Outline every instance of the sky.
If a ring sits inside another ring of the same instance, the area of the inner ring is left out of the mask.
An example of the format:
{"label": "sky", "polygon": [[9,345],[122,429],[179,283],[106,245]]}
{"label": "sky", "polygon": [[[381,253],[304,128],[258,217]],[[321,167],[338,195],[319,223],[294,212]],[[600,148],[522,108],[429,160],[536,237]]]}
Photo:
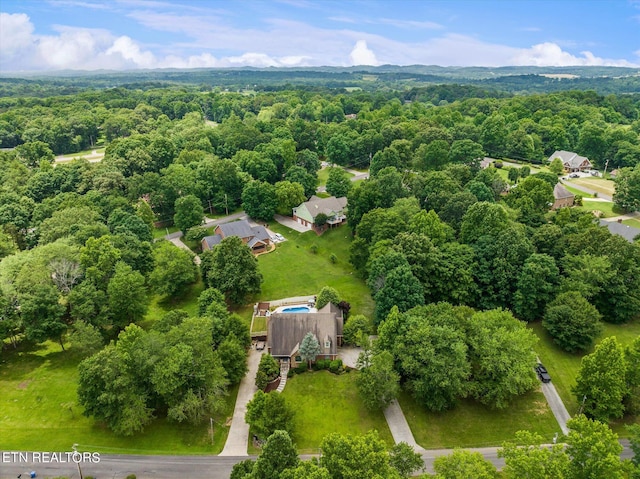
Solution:
{"label": "sky", "polygon": [[271,67],[382,65],[500,66],[515,65],[557,66],[586,65],[640,66],[640,0],[504,0],[500,1],[420,0],[196,0],[173,1],[152,0],[0,0],[0,73],[26,71],[227,67]]}

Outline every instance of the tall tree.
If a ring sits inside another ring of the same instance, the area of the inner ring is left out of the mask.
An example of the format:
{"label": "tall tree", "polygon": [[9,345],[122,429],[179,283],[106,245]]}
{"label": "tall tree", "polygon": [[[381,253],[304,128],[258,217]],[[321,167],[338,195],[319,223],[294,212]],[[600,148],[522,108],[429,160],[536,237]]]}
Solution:
{"label": "tall tree", "polygon": [[287,431],[277,430],[267,440],[255,464],[251,477],[257,479],[280,479],[282,472],[287,469],[296,467],[299,461],[296,449]]}
{"label": "tall tree", "polygon": [[252,218],[265,221],[271,220],[276,211],[277,205],[277,199],[275,187],[269,183],[258,181],[251,181],[245,185],[242,194],[242,205],[246,213]]}
{"label": "tall tree", "polygon": [[351,182],[346,172],[341,168],[337,167],[329,168],[329,172],[326,187],[327,192],[333,196],[338,197],[347,196],[352,186]]}
{"label": "tall tree", "polygon": [[180,231],[185,232],[191,228],[201,224],[203,220],[203,209],[200,200],[194,195],[187,195],[176,200],[175,205],[174,224]]}
{"label": "tall tree", "polygon": [[321,353],[321,348],[318,340],[312,332],[308,332],[303,338],[300,344],[299,351],[302,360],[307,362],[309,364],[315,361],[316,357]]}
{"label": "tall tree", "polygon": [[546,479],[567,478],[570,460],[565,451],[564,445],[556,444],[550,447],[541,445],[544,439],[538,434],[527,431],[517,431],[515,441],[506,441],[498,452],[498,457],[503,457],[505,461],[504,473],[508,479],[528,478],[533,479]]}
{"label": "tall tree", "polygon": [[569,352],[584,351],[590,348],[601,330],[600,320],[601,316],[597,309],[586,300],[579,292],[569,291],[561,294],[547,306],[544,316],[543,325],[558,345],[563,349]]}
{"label": "tall tree", "polygon": [[577,400],[581,404],[584,415],[605,422],[611,419],[622,417],[624,410],[623,399],[628,392],[628,388],[625,379],[626,366],[623,348],[613,336],[604,339],[596,347],[594,352],[582,358],[581,366],[576,379],[576,383],[572,390]]}
{"label": "tall tree", "polygon": [[189,285],[194,283],[197,279],[198,270],[193,260],[193,255],[188,251],[179,248],[167,241],[160,241],[155,245],[154,252],[154,269],[149,277],[149,284],[157,294],[171,296],[176,296],[185,290]]}
{"label": "tall tree", "polygon": [[258,262],[248,246],[244,244],[240,238],[236,236],[225,237],[213,250],[211,262],[206,272],[206,276],[210,286],[222,292],[229,301],[235,304],[242,304],[248,295],[259,293],[262,276],[258,269]]}
{"label": "tall tree", "polygon": [[108,285],[107,289],[109,312],[113,319],[113,323],[120,328],[123,328],[129,324],[140,321],[144,316],[147,310],[148,304],[148,299],[146,291],[144,278],[139,272],[135,271],[128,265],[123,262],[118,262],[115,267],[115,272]]}
{"label": "tall tree", "polygon": [[385,409],[397,396],[399,392],[399,384],[400,376],[394,371],[393,364],[393,357],[389,351],[382,351],[372,356],[369,366],[362,369],[356,378],[356,384],[363,401],[366,407],[371,410],[378,410]]}
{"label": "tall tree", "polygon": [[623,168],[619,170],[618,175],[615,180],[615,192],[613,196],[613,201],[621,208],[626,211],[640,211],[640,162],[633,168]]}
{"label": "tall tree", "polygon": [[541,318],[544,312],[546,304],[554,297],[560,278],[559,270],[553,258],[544,254],[532,254],[525,262],[518,278],[518,283],[517,290],[514,297],[514,310],[517,316],[528,321],[533,321]]}
{"label": "tall tree", "polygon": [[285,431],[290,434],[293,434],[294,422],[293,424],[294,412],[292,406],[287,403],[285,396],[275,392],[268,393],[258,390],[251,401],[247,404],[245,420],[259,437],[263,438],[267,438],[279,430]]}
{"label": "tall tree", "polygon": [[[479,479],[494,479],[498,477],[496,467],[478,452],[473,452],[461,449],[456,449],[449,455],[437,457],[434,461],[435,479],[466,479],[470,478]],[[516,476],[519,477],[531,477],[529,476]]]}

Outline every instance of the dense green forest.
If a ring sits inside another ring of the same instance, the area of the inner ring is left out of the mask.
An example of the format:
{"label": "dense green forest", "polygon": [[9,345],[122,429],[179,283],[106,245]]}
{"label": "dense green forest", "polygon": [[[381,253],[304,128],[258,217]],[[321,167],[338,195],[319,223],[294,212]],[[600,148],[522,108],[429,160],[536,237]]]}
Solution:
{"label": "dense green forest", "polygon": [[632,68],[608,67],[447,67],[416,65],[403,67],[390,65],[381,66],[284,68],[262,68],[167,70],[148,70],[120,72],[53,72],[49,74],[0,74],[0,96],[44,96],[73,94],[88,88],[111,88],[119,86],[147,89],[173,85],[195,85],[205,91],[215,88],[234,91],[247,90],[271,91],[295,88],[324,89],[362,89],[368,91],[399,90],[443,84],[459,84],[477,86],[495,93],[525,94],[575,90],[593,90],[601,94],[619,94],[638,93],[640,89],[640,70]]}
{"label": "dense green forest", "polygon": [[[495,407],[507,407],[510,397],[530,390],[536,382],[531,366],[533,334],[519,322],[540,320],[564,350],[587,351],[599,331],[600,322],[629,323],[640,315],[640,246],[599,228],[593,215],[573,209],[550,211],[557,174],[521,169],[509,184],[496,168],[479,168],[484,155],[543,164],[555,150],[572,150],[590,158],[596,168],[620,169],[629,205],[636,205],[640,178],[640,95],[572,91],[519,95],[496,91],[500,81],[535,92],[537,78],[510,76],[492,83],[479,77],[474,85],[447,84],[396,90],[389,86],[409,72],[389,71],[386,86],[375,91],[330,89],[336,75],[353,75],[358,72],[326,70],[327,82],[323,87],[256,89],[238,92],[200,86],[144,84],[99,89],[79,82],[3,81],[4,95],[0,100],[0,264],[0,336],[5,342],[54,340],[63,345],[68,334],[94,355],[81,364],[79,396],[86,413],[104,420],[113,430],[127,435],[140,430],[156,415],[197,423],[217,409],[228,386],[243,375],[233,368],[244,359],[248,330],[225,306],[241,304],[259,289],[259,278],[241,294],[232,287],[205,290],[197,319],[178,312],[159,319],[150,332],[135,326],[145,315],[151,292],[175,298],[199,278],[189,252],[174,253],[168,242],[151,243],[155,221],[198,226],[205,209],[214,214],[244,208],[252,217],[269,222],[280,205],[294,197],[292,206],[314,193],[321,162],[370,170],[371,178],[353,186],[338,167],[330,170],[327,192],[347,196],[352,262],[369,287],[376,302],[374,321],[383,344],[408,389],[426,408],[443,411],[465,396]],[[606,420],[638,412],[638,376],[631,361],[608,408],[594,400],[584,405],[588,415]],[[427,328],[433,346],[456,343],[448,366],[427,376],[407,356]],[[109,389],[115,371],[128,371],[111,401],[95,399],[98,391]],[[72,158],[74,153],[105,147],[99,162]],[[501,349],[483,346],[487,337],[511,346],[508,356],[497,357]],[[204,256],[200,274],[225,275]],[[147,80],[179,82],[181,73],[159,73]],[[254,70],[228,71],[247,82]],[[229,257],[243,257],[248,252],[229,246]],[[456,379],[444,386],[434,379],[439,374]],[[189,377],[179,374],[180,365],[189,365]],[[104,343],[119,336],[119,340],[101,349]],[[207,348],[212,333],[216,347]],[[630,77],[608,81],[637,81]]]}

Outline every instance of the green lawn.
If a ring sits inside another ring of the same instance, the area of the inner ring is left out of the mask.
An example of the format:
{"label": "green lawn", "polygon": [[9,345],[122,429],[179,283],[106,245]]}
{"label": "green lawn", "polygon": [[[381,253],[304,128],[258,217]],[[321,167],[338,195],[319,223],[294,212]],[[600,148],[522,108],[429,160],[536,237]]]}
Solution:
{"label": "green lawn", "polygon": [[169,226],[171,227],[167,227],[153,228],[152,232],[154,240],[155,239],[163,238],[168,234],[173,233],[179,231],[177,227],[175,226]]}
{"label": "green lawn", "polygon": [[197,301],[200,294],[205,288],[204,283],[200,279],[192,285],[181,295],[177,298],[169,298],[156,295],[153,296],[147,312],[141,326],[149,326],[155,321],[171,310],[180,309],[186,311],[192,316],[196,316],[198,309]]}
{"label": "green lawn", "polygon": [[72,444],[77,443],[80,450],[105,453],[160,454],[205,454],[218,453],[222,450],[229,429],[224,425],[233,412],[238,388],[233,388],[226,400],[225,409],[218,417],[214,417],[214,442],[212,446],[208,423],[197,426],[181,425],[158,418],[140,434],[129,437],[121,437],[114,434],[103,425],[83,415],[81,407],[76,403],[77,367],[80,359],[72,350],[62,351],[59,344],[50,342],[35,346],[23,341],[17,350],[10,348],[3,351],[1,358],[0,379],[0,450],[27,450],[62,451],[69,450]]}
{"label": "green lawn", "polygon": [[[288,240],[278,244],[276,250],[258,257],[260,270],[264,278],[260,299],[273,300],[287,297],[317,294],[323,286],[335,287],[343,299],[351,303],[353,313],[371,316],[373,309],[373,301],[365,282],[357,275],[349,261],[349,245],[351,241],[351,233],[346,225],[326,231],[321,237],[312,232],[299,233],[274,222],[269,228],[283,235]],[[312,253],[309,248],[314,243],[318,248],[316,255]],[[335,254],[336,262],[331,263],[330,254]]]}
{"label": "green lawn", "polygon": [[[329,167],[327,167],[319,170],[318,170],[317,174],[318,178],[317,186],[325,186],[328,178],[329,172]],[[351,173],[345,171],[345,172],[348,178],[349,177],[355,176]]]}
{"label": "green lawn", "polygon": [[576,208],[586,211],[600,211],[603,213],[600,218],[606,218],[611,217],[618,216],[623,213],[619,211],[615,207],[614,203],[606,201],[596,201],[585,198],[583,201],[583,206],[577,206]]}
{"label": "green lawn", "polygon": [[254,318],[252,326],[252,333],[255,332],[262,332],[267,330],[267,326],[266,319],[267,318],[260,316]]}
{"label": "green lawn", "polygon": [[571,179],[568,182],[577,184],[593,190],[600,193],[610,196],[614,195],[615,189],[615,184],[612,180],[606,179],[599,177],[579,177],[581,178]]}
{"label": "green lawn", "polygon": [[409,393],[403,392],[398,400],[413,433],[416,442],[425,448],[430,449],[461,447],[474,447],[497,446],[506,440],[513,439],[516,431],[524,429],[537,432],[547,440],[551,440],[556,432],[561,431],[541,391],[537,390],[517,398],[507,410],[493,410],[470,399],[464,400],[451,410],[441,413],[429,412],[415,401]]}
{"label": "green lawn", "polygon": [[569,191],[575,195],[579,195],[583,197],[584,198],[593,198],[593,195],[582,191],[570,186],[566,183],[562,185]]}
{"label": "green lawn", "polygon": [[623,220],[623,222],[622,223],[626,225],[638,228],[640,228],[640,220],[634,219],[626,219],[628,220]]}
{"label": "green lawn", "polygon": [[294,439],[300,453],[317,453],[323,437],[333,432],[344,434],[363,434],[372,429],[376,429],[389,446],[393,445],[393,440],[382,412],[369,412],[364,406],[358,394],[355,382],[357,370],[337,376],[325,370],[297,375],[289,379],[282,394],[295,410],[295,421]]}
{"label": "green lawn", "polygon": [[[582,355],[568,353],[559,348],[539,322],[529,324],[540,340],[535,349],[540,359],[548,370],[552,378],[553,383],[569,412],[572,416],[578,411],[579,405],[571,390],[580,367]],[[603,323],[603,331],[598,338],[596,343],[609,336],[615,336],[624,347],[629,344],[640,335],[640,322],[626,324],[618,325]],[[619,434],[624,435],[624,428],[621,426],[625,423],[640,421],[639,417],[627,417],[622,421],[618,421],[611,426]]]}
{"label": "green lawn", "polygon": [[107,147],[96,147],[98,148],[93,148],[74,153],[64,154],[66,155],[60,155],[64,158],[68,158],[70,159],[77,158],[89,155],[92,155],[94,150],[95,150],[97,154],[101,154],[104,155],[106,148]]}

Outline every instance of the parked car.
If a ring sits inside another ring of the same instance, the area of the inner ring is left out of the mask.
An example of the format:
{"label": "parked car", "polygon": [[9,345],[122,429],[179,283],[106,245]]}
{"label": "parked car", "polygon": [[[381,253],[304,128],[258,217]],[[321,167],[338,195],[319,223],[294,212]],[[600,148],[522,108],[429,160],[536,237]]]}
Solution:
{"label": "parked car", "polygon": [[281,234],[277,233],[276,232],[275,237],[279,242],[285,241],[285,239]]}
{"label": "parked car", "polygon": [[578,178],[581,176],[577,173],[573,173],[568,176],[571,178]]}
{"label": "parked car", "polygon": [[537,374],[540,379],[543,383],[547,383],[551,381],[551,378],[548,372],[544,366],[540,363],[538,363],[538,364],[535,368]]}

